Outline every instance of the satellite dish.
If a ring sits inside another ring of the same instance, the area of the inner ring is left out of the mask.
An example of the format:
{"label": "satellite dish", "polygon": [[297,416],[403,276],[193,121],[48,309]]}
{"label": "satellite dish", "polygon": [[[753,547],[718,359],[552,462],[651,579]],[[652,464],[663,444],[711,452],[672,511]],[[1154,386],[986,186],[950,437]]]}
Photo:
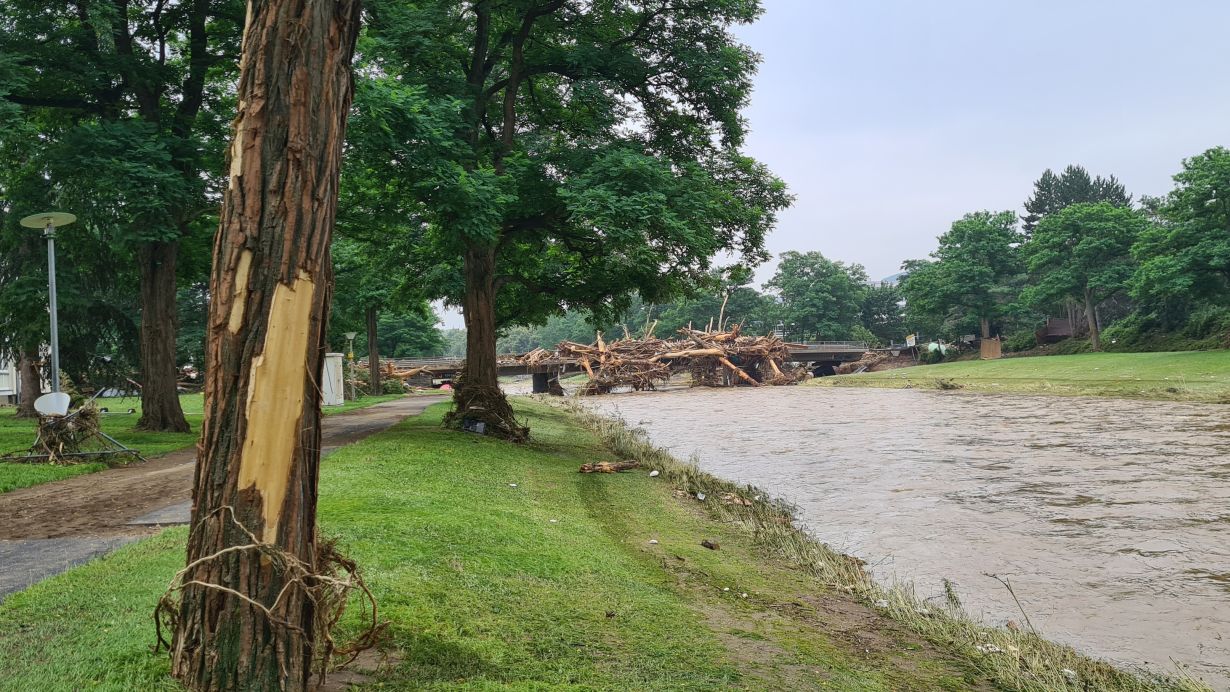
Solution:
{"label": "satellite dish", "polygon": [[70,406],[71,398],[68,394],[61,392],[53,392],[41,396],[34,402],[34,406],[37,412],[42,415],[47,416],[53,415],[60,416],[66,415]]}
{"label": "satellite dish", "polygon": [[45,212],[26,216],[20,220],[20,224],[24,227],[38,229],[44,229],[50,224],[54,227],[60,227],[68,225],[76,221],[76,217],[74,214],[62,212]]}

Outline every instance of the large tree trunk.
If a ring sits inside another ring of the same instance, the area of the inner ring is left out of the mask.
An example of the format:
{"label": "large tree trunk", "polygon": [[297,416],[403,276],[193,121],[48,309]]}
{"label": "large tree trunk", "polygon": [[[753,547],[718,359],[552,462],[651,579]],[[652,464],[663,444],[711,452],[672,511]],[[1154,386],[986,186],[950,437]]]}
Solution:
{"label": "large tree trunk", "polygon": [[17,418],[33,418],[38,416],[34,406],[35,400],[42,395],[42,379],[39,364],[39,355],[37,350],[27,350],[20,354],[18,363],[19,375],[20,403],[16,414]]}
{"label": "large tree trunk", "polygon": [[368,349],[368,357],[370,388],[372,395],[378,395],[383,393],[379,367],[377,311],[373,306],[366,309],[366,318]]}
{"label": "large tree trunk", "polygon": [[1084,293],[1084,297],[1085,313],[1089,331],[1092,351],[1101,351],[1099,324],[1098,326],[1097,322],[1095,306],[1092,296],[1092,291],[1086,286]]}
{"label": "large tree trunk", "polygon": [[989,339],[991,336],[991,331],[989,318],[983,316],[980,320],[981,338],[984,339]]}
{"label": "large tree trunk", "polygon": [[138,429],[154,431],[186,432],[190,430],[178,398],[176,356],[177,309],[176,304],[176,264],[178,244],[174,242],[152,242],[141,245],[139,251],[141,306],[140,348],[142,380],[141,396],[142,414],[137,424]]}
{"label": "large tree trunk", "polygon": [[196,473],[188,560],[172,648],[172,673],[193,690],[302,690],[308,687],[315,642],[315,610],[307,592],[318,564],[315,518],[320,443],[318,379],[325,350],[330,278],[328,249],[335,219],[339,163],[352,88],[350,65],[360,20],[358,0],[249,0],[238,92],[239,110],[229,157],[230,184],[224,195],[220,227],[215,240],[210,302],[203,435]]}
{"label": "large tree trunk", "polygon": [[496,355],[495,280],[495,247],[467,245],[464,256],[465,292],[463,302],[463,310],[466,327],[466,359],[463,373],[458,380],[454,396],[454,408],[446,420],[452,425],[463,425],[469,422],[483,422],[486,433],[516,441],[527,440],[528,430],[516,422],[512,409],[499,387]]}

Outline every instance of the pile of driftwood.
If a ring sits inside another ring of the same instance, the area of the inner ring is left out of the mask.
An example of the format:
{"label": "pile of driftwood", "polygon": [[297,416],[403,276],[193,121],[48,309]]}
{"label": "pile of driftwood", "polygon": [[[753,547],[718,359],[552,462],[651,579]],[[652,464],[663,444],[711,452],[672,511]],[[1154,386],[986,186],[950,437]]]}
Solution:
{"label": "pile of driftwood", "polygon": [[790,350],[784,342],[774,336],[744,336],[737,324],[728,331],[704,331],[687,328],[679,330],[680,338],[670,339],[653,338],[651,330],[644,338],[625,338],[607,343],[600,332],[593,344],[561,342],[554,353],[538,349],[521,357],[518,361],[531,366],[546,360],[574,360],[587,374],[589,381],[582,390],[582,394],[604,394],[617,387],[630,387],[634,390],[650,390],[667,381],[677,372],[691,373],[693,386],[772,385],[794,384],[807,377],[807,369],[789,365]]}

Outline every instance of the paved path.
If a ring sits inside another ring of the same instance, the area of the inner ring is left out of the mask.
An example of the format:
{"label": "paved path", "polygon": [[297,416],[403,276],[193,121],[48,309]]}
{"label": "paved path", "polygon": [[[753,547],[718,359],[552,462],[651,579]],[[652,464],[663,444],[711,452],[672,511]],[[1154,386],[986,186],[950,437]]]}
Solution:
{"label": "paved path", "polygon": [[[188,523],[196,449],[177,451],[147,462],[124,466],[0,494],[0,597],[111,551],[128,542],[153,533],[166,525]],[[322,419],[323,455],[387,428],[446,397],[409,397]]]}

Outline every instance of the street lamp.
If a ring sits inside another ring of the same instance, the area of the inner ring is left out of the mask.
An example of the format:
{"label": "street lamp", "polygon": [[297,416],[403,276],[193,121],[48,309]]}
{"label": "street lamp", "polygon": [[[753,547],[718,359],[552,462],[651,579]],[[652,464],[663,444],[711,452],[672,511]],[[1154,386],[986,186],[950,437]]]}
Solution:
{"label": "street lamp", "polygon": [[20,220],[20,224],[24,227],[37,229],[42,228],[47,241],[50,326],[50,339],[51,361],[50,384],[52,392],[60,392],[58,336],[58,326],[55,257],[55,230],[57,226],[62,227],[75,222],[76,216],[70,213],[58,212],[46,212],[27,216]]}
{"label": "street lamp", "polygon": [[351,399],[356,400],[354,365],[355,361],[353,347],[353,342],[358,333],[351,331],[343,334],[348,341],[347,358],[349,366],[350,375],[349,379],[350,383]]}

